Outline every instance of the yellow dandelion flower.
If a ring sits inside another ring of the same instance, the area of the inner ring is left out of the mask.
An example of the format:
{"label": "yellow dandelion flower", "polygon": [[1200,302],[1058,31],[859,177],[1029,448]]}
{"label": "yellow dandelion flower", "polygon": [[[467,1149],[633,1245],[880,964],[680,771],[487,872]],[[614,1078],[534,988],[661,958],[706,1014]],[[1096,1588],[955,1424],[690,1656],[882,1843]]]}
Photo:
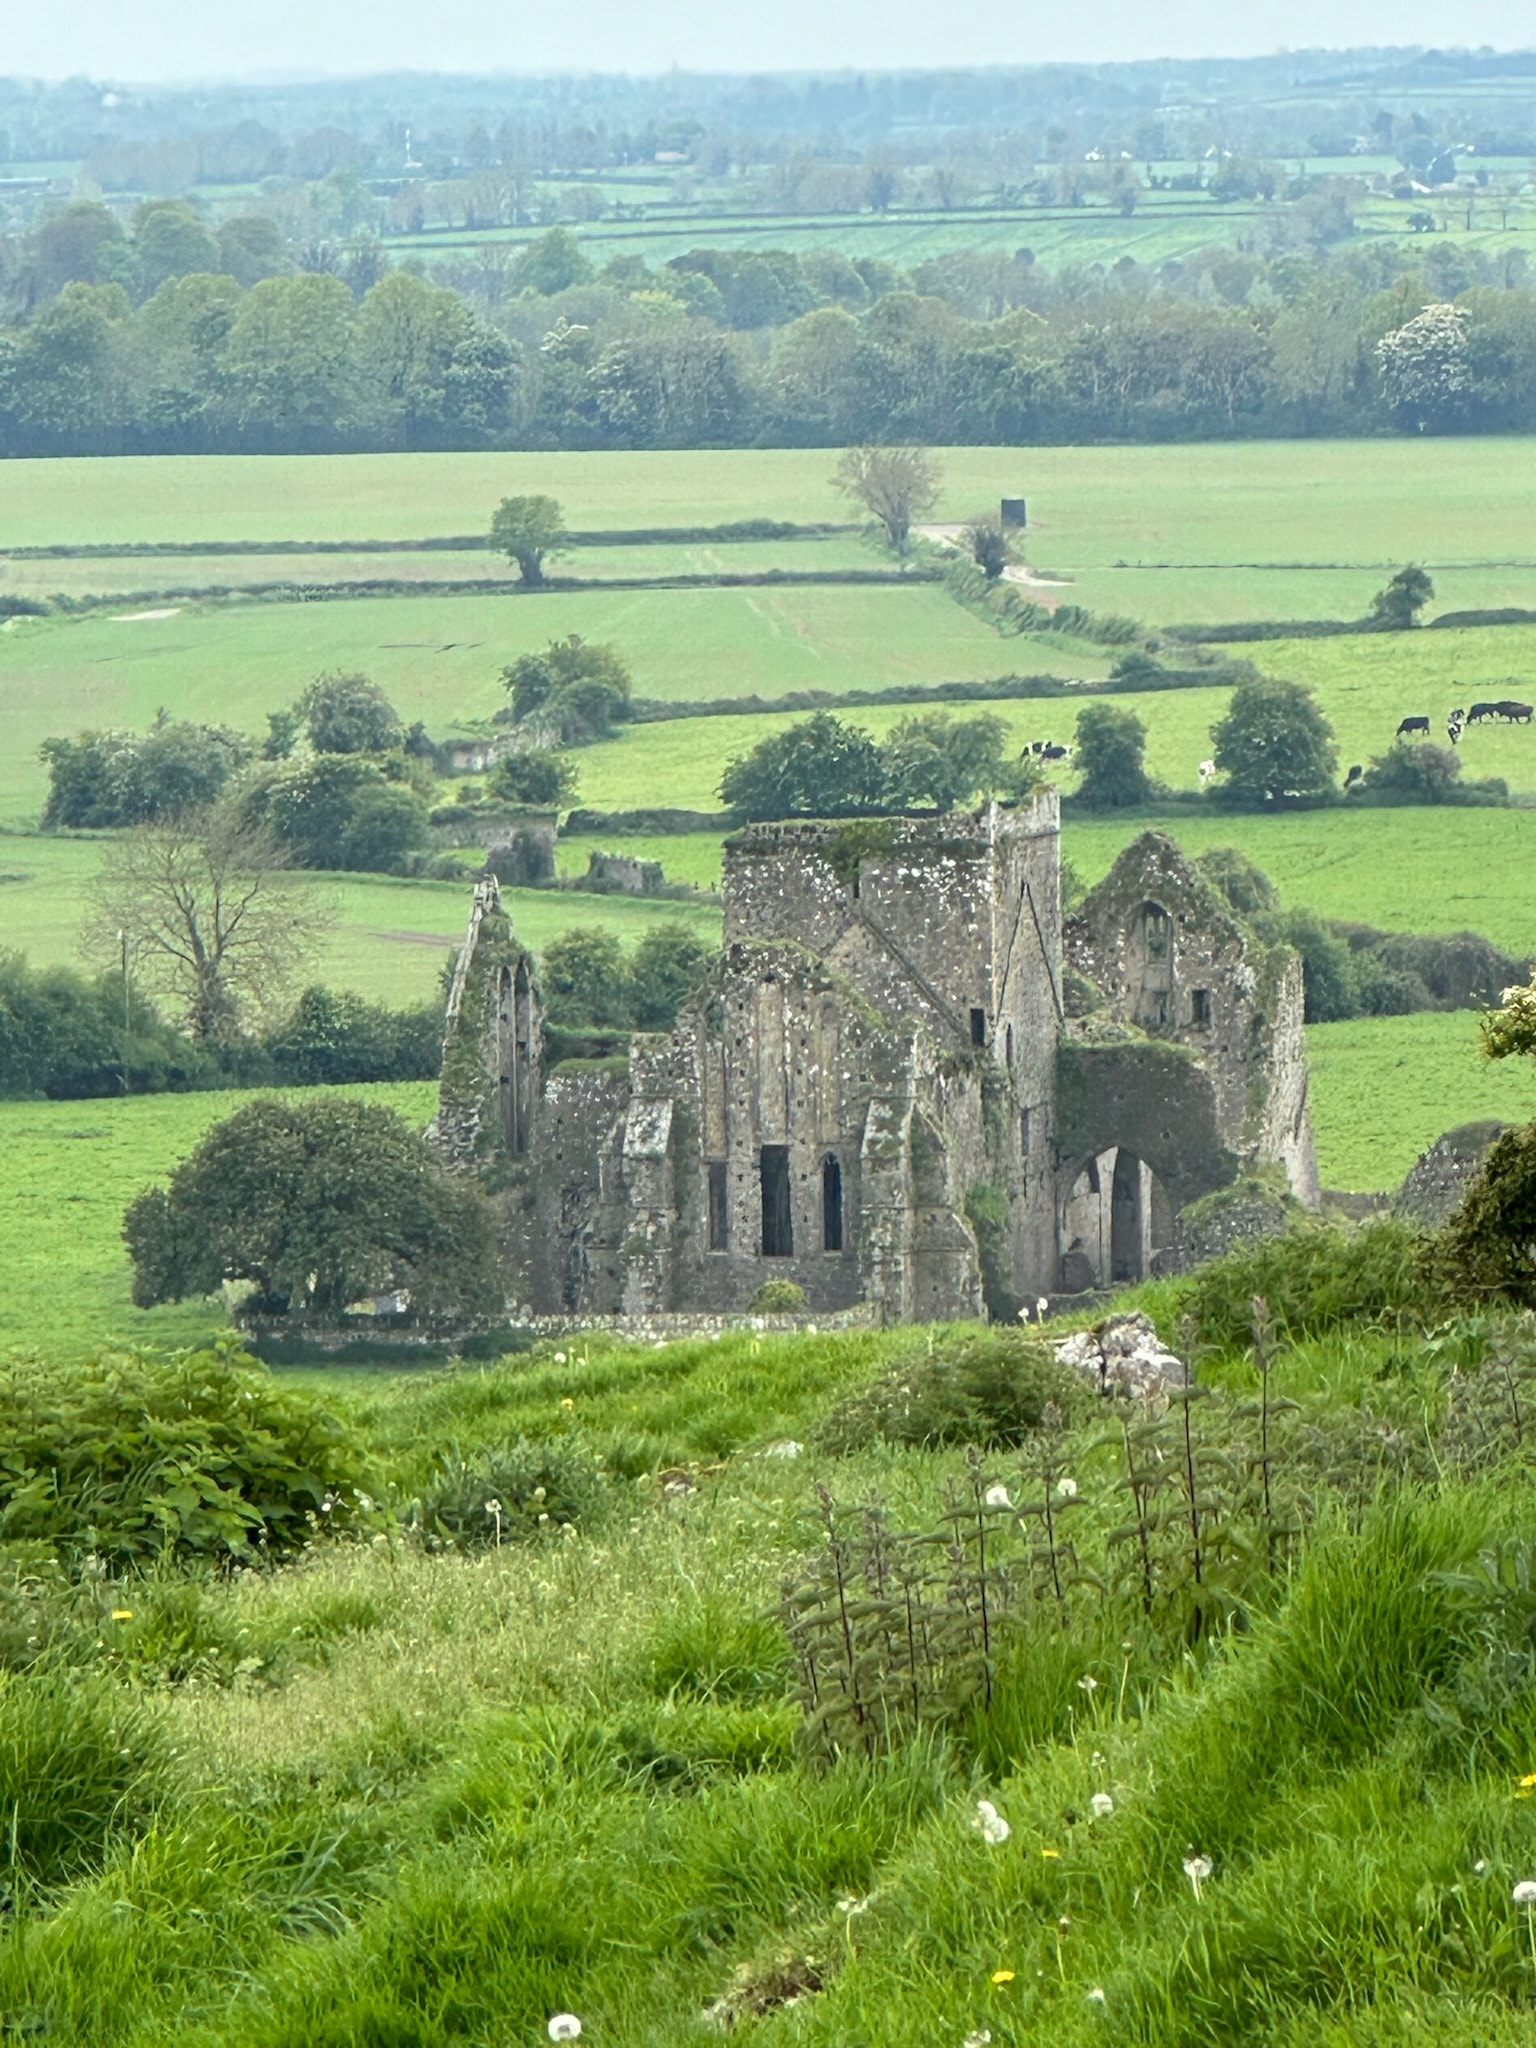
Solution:
{"label": "yellow dandelion flower", "polygon": [[133,1610],[124,1608],[118,1608],[111,1611],[111,1620],[116,1621],[125,1621],[133,1618]]}
{"label": "yellow dandelion flower", "polygon": [[1050,1847],[1044,1847],[1041,1852],[1043,1858],[1051,1860],[1059,1860],[1061,1853],[1058,1848]]}
{"label": "yellow dandelion flower", "polygon": [[560,1402],[560,1406],[564,1409],[573,1410],[575,1405],[573,1397],[563,1397]]}
{"label": "yellow dandelion flower", "polygon": [[995,1986],[1005,1985],[1015,1980],[1016,1973],[1012,1969],[1003,1968],[993,1972],[990,1981]]}
{"label": "yellow dandelion flower", "polygon": [[1518,1781],[1521,1791],[1528,1793],[1536,1789],[1536,1772],[1523,1777]]}

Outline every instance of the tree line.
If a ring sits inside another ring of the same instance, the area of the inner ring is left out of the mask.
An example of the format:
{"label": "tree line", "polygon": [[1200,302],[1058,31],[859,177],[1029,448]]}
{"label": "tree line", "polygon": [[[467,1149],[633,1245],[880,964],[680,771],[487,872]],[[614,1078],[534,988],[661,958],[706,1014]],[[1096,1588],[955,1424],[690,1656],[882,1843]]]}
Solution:
{"label": "tree line", "polygon": [[1536,426],[1536,278],[1524,253],[1351,242],[1348,203],[1320,209],[1303,245],[1262,251],[1216,246],[1182,262],[1045,267],[1028,252],[956,251],[903,272],[878,259],[708,247],[651,268],[634,255],[594,268],[569,230],[553,229],[518,254],[503,296],[481,291],[462,265],[389,269],[375,244],[338,269],[298,269],[273,224],[253,215],[212,233],[187,206],[159,203],[128,234],[105,208],[81,204],[48,225],[47,292],[0,331],[0,448],[16,454],[468,447],[585,448],[848,444],[877,439],[979,444],[1383,432],[1520,431]]}

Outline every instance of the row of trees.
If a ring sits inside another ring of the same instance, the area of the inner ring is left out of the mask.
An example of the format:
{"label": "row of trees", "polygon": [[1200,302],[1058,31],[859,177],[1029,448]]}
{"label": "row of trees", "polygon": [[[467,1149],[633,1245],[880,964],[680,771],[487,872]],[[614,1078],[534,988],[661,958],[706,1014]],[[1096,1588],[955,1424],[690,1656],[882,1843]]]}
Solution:
{"label": "row of trees", "polygon": [[706,250],[649,270],[639,258],[618,258],[594,279],[577,243],[556,232],[520,258],[523,291],[491,308],[406,270],[243,277],[232,269],[168,275],[139,303],[104,261],[0,335],[0,436],[17,452],[450,446],[591,447],[855,443],[872,440],[984,443],[1329,432],[1518,429],[1536,425],[1536,300],[1524,256],[1409,266],[1388,246],[1317,261],[1215,250],[1205,260],[1145,269],[1131,261],[1048,276],[1029,256],[956,252],[905,274],[872,259]]}

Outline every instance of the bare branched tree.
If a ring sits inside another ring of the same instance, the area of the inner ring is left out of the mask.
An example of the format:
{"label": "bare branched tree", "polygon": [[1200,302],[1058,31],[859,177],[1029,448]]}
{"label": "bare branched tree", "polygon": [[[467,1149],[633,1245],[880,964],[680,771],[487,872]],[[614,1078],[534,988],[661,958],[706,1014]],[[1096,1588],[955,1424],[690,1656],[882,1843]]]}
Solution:
{"label": "bare branched tree", "polygon": [[283,993],[329,920],[327,905],[289,873],[282,850],[265,831],[243,822],[232,809],[221,807],[169,823],[146,825],[112,842],[104,861],[86,931],[87,948],[103,961],[127,958],[144,989],[177,1001],[193,1037],[224,1044],[238,1036],[246,1013],[268,1009]]}
{"label": "bare branched tree", "polygon": [[940,479],[937,464],[929,451],[924,447],[860,445],[845,449],[832,480],[834,487],[865,507],[884,528],[892,547],[904,552],[912,525],[934,506],[938,496]]}

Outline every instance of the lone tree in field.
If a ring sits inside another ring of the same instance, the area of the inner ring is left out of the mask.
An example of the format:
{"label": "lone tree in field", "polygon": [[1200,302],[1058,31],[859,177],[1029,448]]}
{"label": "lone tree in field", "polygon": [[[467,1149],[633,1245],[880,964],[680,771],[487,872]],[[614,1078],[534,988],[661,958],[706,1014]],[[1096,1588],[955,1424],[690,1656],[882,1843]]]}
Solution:
{"label": "lone tree in field", "polygon": [[113,965],[126,956],[142,989],[175,999],[193,1036],[212,1044],[238,1040],[247,1008],[266,1009],[286,988],[327,920],[322,905],[294,885],[281,850],[269,832],[246,824],[228,807],[183,820],[141,827],[115,843],[105,857],[86,934],[89,950]]}
{"label": "lone tree in field", "polygon": [[834,487],[864,507],[884,528],[892,548],[904,552],[913,523],[932,509],[937,500],[940,480],[938,468],[928,449],[918,446],[865,445],[846,448],[832,480]]}
{"label": "lone tree in field", "polygon": [[1136,806],[1147,802],[1153,790],[1144,765],[1146,726],[1135,713],[1107,704],[1086,706],[1079,714],[1076,727],[1077,760],[1081,775],[1077,798],[1086,807],[1105,810]]}
{"label": "lone tree in field", "polygon": [[490,535],[492,544],[518,566],[520,578],[525,585],[538,586],[545,582],[544,563],[548,557],[561,551],[568,537],[560,504],[545,494],[503,498],[494,515]]}
{"label": "lone tree in field", "polygon": [[392,1110],[346,1099],[290,1103],[268,1099],[252,1103],[214,1128],[172,1175],[168,1188],[149,1188],[128,1207],[122,1231],[134,1266],[134,1300],[144,1307],[214,1292],[226,1281],[248,1281],[257,1289],[253,1307],[276,1315],[297,1311],[337,1317],[356,1299],[407,1289],[414,1309],[479,1312],[499,1307],[492,1224],[484,1197],[472,1183],[448,1178],[425,1141]]}
{"label": "lone tree in field", "polygon": [[511,703],[499,719],[531,730],[551,746],[581,745],[604,739],[630,715],[631,679],[627,665],[615,646],[584,641],[580,635],[573,634],[552,643],[541,653],[523,655],[501,672]]}
{"label": "lone tree in field", "polygon": [[1434,596],[1434,584],[1428,573],[1417,565],[1409,565],[1397,573],[1372,599],[1372,613],[1384,626],[1394,630],[1411,629],[1419,623],[1419,615]]}
{"label": "lone tree in field", "polygon": [[1306,686],[1280,679],[1260,678],[1241,684],[1233,693],[1226,716],[1212,729],[1214,766],[1224,779],[1223,795],[1236,803],[1257,804],[1326,793],[1333,789],[1337,763],[1333,729]]}

